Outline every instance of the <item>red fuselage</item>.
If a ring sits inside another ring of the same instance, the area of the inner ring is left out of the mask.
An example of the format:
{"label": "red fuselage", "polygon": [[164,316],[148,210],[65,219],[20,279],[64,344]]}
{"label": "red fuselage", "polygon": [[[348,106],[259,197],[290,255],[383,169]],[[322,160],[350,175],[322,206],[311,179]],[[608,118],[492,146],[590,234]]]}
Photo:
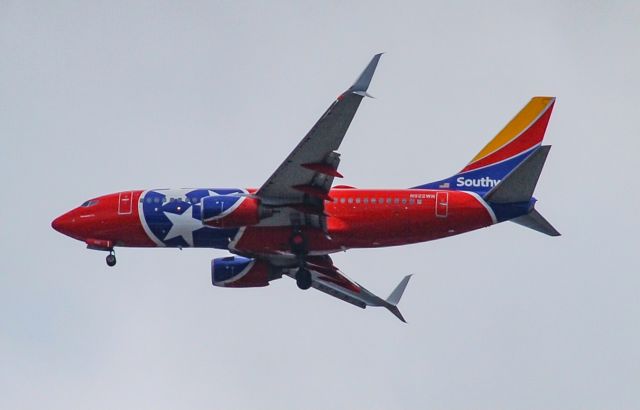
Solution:
{"label": "red fuselage", "polygon": [[[203,247],[226,249],[236,253],[256,255],[289,253],[292,227],[268,223],[269,217],[255,225],[220,228],[208,226],[202,223],[199,206],[204,197],[214,195],[221,190],[211,189],[126,191],[95,198],[55,219],[52,224],[55,229],[86,244],[91,248],[108,250],[116,246],[137,247]],[[496,220],[492,210],[479,195],[466,191],[413,189],[389,190],[334,188],[325,202],[326,230],[302,226],[309,254],[326,254],[352,248],[363,248],[393,246],[428,241],[458,234],[492,225]],[[235,190],[246,193],[254,190]]]}

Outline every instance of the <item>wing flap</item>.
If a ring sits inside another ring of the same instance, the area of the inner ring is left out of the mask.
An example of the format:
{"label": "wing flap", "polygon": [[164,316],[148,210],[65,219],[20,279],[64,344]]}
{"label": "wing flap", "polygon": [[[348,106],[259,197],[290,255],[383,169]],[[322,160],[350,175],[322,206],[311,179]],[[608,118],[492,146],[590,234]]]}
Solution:
{"label": "wing flap", "polygon": [[312,286],[314,288],[329,295],[363,309],[366,308],[367,304],[359,299],[355,298],[344,292],[342,292],[332,287],[327,285],[321,281],[314,280]]}

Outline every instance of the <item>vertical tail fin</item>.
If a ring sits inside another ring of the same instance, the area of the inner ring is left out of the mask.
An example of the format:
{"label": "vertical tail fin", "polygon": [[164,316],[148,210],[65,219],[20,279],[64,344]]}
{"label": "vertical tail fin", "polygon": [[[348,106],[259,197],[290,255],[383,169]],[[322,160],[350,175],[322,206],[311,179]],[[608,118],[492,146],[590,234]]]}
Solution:
{"label": "vertical tail fin", "polygon": [[451,189],[473,191],[481,194],[485,194],[498,184],[503,178],[518,166],[527,158],[541,145],[551,114],[555,101],[555,97],[534,97],[460,172],[446,179],[415,187],[426,189]]}

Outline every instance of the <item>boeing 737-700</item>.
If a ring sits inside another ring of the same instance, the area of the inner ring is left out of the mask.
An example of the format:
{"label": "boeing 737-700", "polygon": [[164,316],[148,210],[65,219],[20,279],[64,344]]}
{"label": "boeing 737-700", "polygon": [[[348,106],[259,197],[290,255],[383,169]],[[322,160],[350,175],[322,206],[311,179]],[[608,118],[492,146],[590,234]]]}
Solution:
{"label": "boeing 737-700", "polygon": [[552,97],[534,97],[462,170],[450,177],[410,188],[388,189],[359,189],[344,185],[333,186],[334,180],[343,176],[337,171],[341,158],[337,151],[363,98],[369,96],[367,92],[381,55],[377,54],[371,61],[353,85],[338,97],[269,178],[258,188],[216,188],[128,190],[92,198],[54,220],[51,225],[58,231],[85,243],[89,249],[108,251],[106,262],[110,267],[116,264],[114,247],[137,247],[212,248],[225,250],[234,255],[213,259],[211,263],[212,284],[216,286],[234,288],[267,286],[270,281],[286,276],[293,278],[300,289],[313,288],[359,307],[382,306],[404,321],[397,305],[411,276],[404,277],[388,298],[381,298],[349,278],[333,264],[330,254],[351,249],[395,246],[435,240],[510,221],[552,236],[560,235],[536,210],[533,193],[550,148],[541,144],[556,100]]}

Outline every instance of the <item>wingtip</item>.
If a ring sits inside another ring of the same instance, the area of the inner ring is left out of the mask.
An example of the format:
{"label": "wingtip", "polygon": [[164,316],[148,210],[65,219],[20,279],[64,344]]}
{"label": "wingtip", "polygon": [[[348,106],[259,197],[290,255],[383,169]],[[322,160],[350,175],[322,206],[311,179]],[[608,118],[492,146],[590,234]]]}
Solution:
{"label": "wingtip", "polygon": [[386,300],[380,300],[383,306],[387,309],[402,322],[407,323],[405,319],[397,306],[405,291],[412,274],[408,274],[398,284]]}
{"label": "wingtip", "polygon": [[404,277],[398,284],[386,300],[386,302],[394,306],[397,305],[402,297],[412,275],[411,274]]}
{"label": "wingtip", "polygon": [[364,70],[352,86],[351,85],[350,91],[360,94],[361,93],[366,93],[374,74],[377,67],[379,61],[383,53],[379,53],[374,56]]}
{"label": "wingtip", "polygon": [[400,311],[397,306],[396,306],[390,305],[392,306],[386,306],[387,309],[395,316],[401,321],[404,323],[407,323],[406,319],[405,319]]}

